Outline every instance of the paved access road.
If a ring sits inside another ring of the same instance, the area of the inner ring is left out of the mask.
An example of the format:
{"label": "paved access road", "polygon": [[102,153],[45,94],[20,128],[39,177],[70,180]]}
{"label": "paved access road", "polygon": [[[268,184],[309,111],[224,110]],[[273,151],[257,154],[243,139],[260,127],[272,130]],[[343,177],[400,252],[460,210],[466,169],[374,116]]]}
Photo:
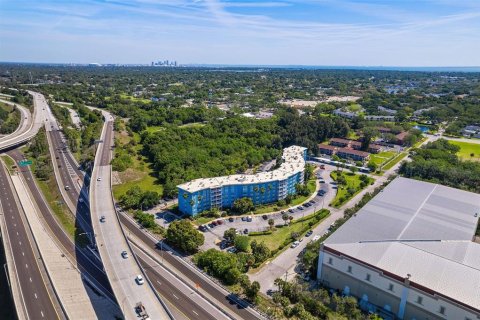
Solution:
{"label": "paved access road", "polygon": [[51,296],[46,284],[47,280],[42,273],[38,264],[40,262],[34,252],[33,247],[35,243],[30,241],[26,230],[27,226],[22,217],[21,209],[16,201],[8,175],[4,166],[0,164],[0,205],[6,221],[8,236],[11,244],[17,277],[19,281],[22,296],[27,315],[31,319],[60,319],[59,315],[52,300],[57,298]]}
{"label": "paved access road", "polygon": [[6,104],[16,107],[19,110],[20,114],[20,123],[18,127],[13,133],[0,137],[0,141],[6,140],[16,136],[20,135],[29,130],[30,127],[33,123],[32,115],[28,109],[16,103],[11,102],[6,100],[0,99],[0,102]]}
{"label": "paved access road", "polygon": [[[101,142],[98,146],[90,187],[90,205],[92,224],[95,231],[97,247],[103,262],[106,273],[122,312],[127,319],[134,319],[138,316],[135,312],[135,306],[138,302],[142,302],[147,312],[152,319],[169,319],[170,316],[157,297],[147,281],[143,284],[139,284],[136,280],[137,276],[145,277],[136,261],[124,235],[115,210],[111,187],[111,151],[113,144],[113,117],[104,113],[105,123],[102,131]],[[122,251],[128,252],[129,258],[122,257]],[[103,215],[104,219],[100,220]]]}

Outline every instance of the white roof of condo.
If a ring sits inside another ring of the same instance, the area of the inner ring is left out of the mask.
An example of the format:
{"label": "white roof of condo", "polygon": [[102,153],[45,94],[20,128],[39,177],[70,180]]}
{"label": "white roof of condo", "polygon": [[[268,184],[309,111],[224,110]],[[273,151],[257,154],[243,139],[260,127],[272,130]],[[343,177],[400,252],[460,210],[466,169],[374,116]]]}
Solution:
{"label": "white roof of condo", "polygon": [[404,278],[410,275],[410,281],[480,310],[480,295],[474,293],[480,292],[480,244],[472,242],[480,213],[480,195],[436,184],[398,177],[325,241],[325,246],[361,261]]}
{"label": "white roof of condo", "polygon": [[258,183],[263,183],[284,180],[292,175],[303,171],[305,167],[305,161],[303,157],[304,152],[307,148],[296,146],[291,146],[284,149],[282,157],[283,161],[279,168],[272,171],[259,173],[251,175],[240,174],[218,177],[197,179],[177,186],[188,192],[194,192],[205,189],[216,188],[227,185],[240,185]]}

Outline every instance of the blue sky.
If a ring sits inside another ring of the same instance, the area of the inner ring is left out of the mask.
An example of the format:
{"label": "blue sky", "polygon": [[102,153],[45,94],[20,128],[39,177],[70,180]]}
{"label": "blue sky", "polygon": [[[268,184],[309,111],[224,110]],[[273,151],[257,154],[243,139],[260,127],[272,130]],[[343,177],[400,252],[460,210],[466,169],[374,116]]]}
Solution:
{"label": "blue sky", "polygon": [[266,64],[388,66],[480,66],[480,0],[270,0],[128,0],[0,0],[0,61],[87,63],[146,63],[162,59],[177,60],[182,63],[242,64]]}

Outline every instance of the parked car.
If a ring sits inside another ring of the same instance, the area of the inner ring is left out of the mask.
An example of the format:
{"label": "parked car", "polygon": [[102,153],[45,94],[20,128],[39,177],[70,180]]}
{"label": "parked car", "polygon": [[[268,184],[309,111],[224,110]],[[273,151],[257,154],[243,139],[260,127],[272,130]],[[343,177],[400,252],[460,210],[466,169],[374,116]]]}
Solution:
{"label": "parked car", "polygon": [[298,210],[304,210],[304,207],[300,206],[299,205]]}
{"label": "parked car", "polygon": [[230,222],[234,222],[234,218],[233,217],[229,217],[228,221]]}
{"label": "parked car", "polygon": [[142,285],[144,284],[144,280],[142,276],[143,275],[137,275],[137,277],[135,279],[138,285]]}
{"label": "parked car", "polygon": [[100,218],[100,222],[102,222],[102,223],[106,221],[104,220],[106,220],[104,215],[103,214]]}
{"label": "parked car", "polygon": [[247,217],[242,217],[241,219],[242,221],[246,221],[247,219]]}
{"label": "parked car", "polygon": [[312,239],[312,241],[316,241],[320,239],[320,236],[319,235],[315,235]]}
{"label": "parked car", "polygon": [[202,225],[198,227],[199,230],[203,232],[205,232],[209,229],[204,225]]}
{"label": "parked car", "polygon": [[238,250],[234,247],[230,247],[232,248],[228,248],[227,251],[227,252],[232,253],[236,253],[237,251]]}
{"label": "parked car", "polygon": [[210,223],[214,226],[217,226],[218,222],[217,224],[217,221],[213,221]]}
{"label": "parked car", "polygon": [[295,210],[292,208],[288,210],[288,212],[293,213],[294,213]]}
{"label": "parked car", "polygon": [[268,217],[267,215],[263,215],[262,217],[265,221],[266,219],[267,221]]}
{"label": "parked car", "polygon": [[292,243],[291,247],[292,249],[297,247],[300,243],[299,241],[296,241]]}
{"label": "parked car", "polygon": [[320,165],[320,169],[325,169],[325,165],[321,164],[323,165]]}
{"label": "parked car", "polygon": [[251,216],[248,216],[247,218],[247,222],[252,222],[252,220],[253,220]]}
{"label": "parked car", "polygon": [[222,220],[218,220],[216,221],[218,225],[222,225],[223,223],[223,221]]}
{"label": "parked car", "polygon": [[246,227],[243,231],[244,234],[248,234],[249,232],[249,231]]}
{"label": "parked car", "polygon": [[307,237],[308,237],[313,234],[313,231],[312,230],[308,231],[305,235]]}
{"label": "parked car", "polygon": [[310,203],[306,203],[305,202],[304,207],[309,207],[312,205]]}
{"label": "parked car", "polygon": [[97,181],[102,181],[102,179],[103,178],[99,177],[98,176]]}

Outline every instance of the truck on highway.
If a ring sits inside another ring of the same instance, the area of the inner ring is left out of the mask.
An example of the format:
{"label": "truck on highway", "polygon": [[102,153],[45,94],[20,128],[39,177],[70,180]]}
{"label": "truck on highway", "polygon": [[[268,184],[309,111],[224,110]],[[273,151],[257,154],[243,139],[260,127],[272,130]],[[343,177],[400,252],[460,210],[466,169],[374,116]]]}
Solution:
{"label": "truck on highway", "polygon": [[136,305],[135,310],[137,314],[138,314],[141,319],[148,320],[150,319],[148,315],[142,302],[138,302]]}

